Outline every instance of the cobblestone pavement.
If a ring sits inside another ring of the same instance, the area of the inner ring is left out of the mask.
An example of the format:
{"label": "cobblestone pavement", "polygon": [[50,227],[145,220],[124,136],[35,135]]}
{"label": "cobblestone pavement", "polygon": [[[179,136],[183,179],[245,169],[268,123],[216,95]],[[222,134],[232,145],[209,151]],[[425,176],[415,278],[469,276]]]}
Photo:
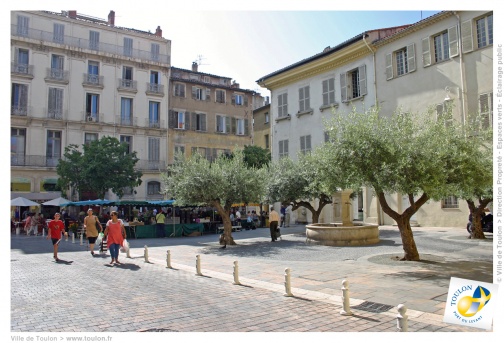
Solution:
{"label": "cobblestone pavement", "polygon": [[[221,249],[216,234],[193,237],[130,240],[130,258],[121,252],[119,260],[124,264],[111,266],[109,253],[90,255],[86,243],[62,241],[59,250],[60,263],[53,261],[51,243],[42,237],[11,236],[11,332],[133,332],[142,331],[205,332],[396,332],[397,304],[406,304],[410,332],[482,332],[486,331],[463,326],[446,324],[442,321],[450,276],[492,283],[492,237],[486,241],[468,240],[462,228],[414,228],[415,238],[422,262],[398,262],[396,256],[402,256],[402,247],[396,227],[380,227],[380,244],[364,247],[330,247],[305,244],[304,226],[295,225],[282,230],[282,240],[270,242],[268,228],[232,233],[238,245]],[[341,288],[343,279],[349,282],[351,316],[342,316]],[[291,297],[285,296],[285,268],[291,270]],[[238,261],[240,286],[233,284],[234,261]],[[196,275],[196,255],[200,257],[202,276]],[[167,250],[170,254],[171,268],[167,264]],[[144,258],[145,246],[148,250],[148,262]]]}

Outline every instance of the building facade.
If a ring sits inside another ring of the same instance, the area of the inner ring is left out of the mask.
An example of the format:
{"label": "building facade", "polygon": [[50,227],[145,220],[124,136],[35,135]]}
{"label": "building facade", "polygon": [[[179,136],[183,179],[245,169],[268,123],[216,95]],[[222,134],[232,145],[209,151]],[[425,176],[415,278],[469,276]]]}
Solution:
{"label": "building facade", "polygon": [[[11,197],[24,196],[33,200],[45,200],[57,197],[52,192],[57,179],[56,167],[65,147],[71,144],[81,145],[105,136],[112,136],[129,145],[130,151],[136,151],[139,159],[137,166],[143,172],[142,185],[135,189],[136,195],[130,192],[123,198],[159,199],[161,186],[160,171],[165,169],[167,161],[168,89],[170,69],[171,41],[163,38],[160,26],[153,33],[115,26],[115,12],[110,12],[107,19],[100,19],[70,11],[58,13],[43,11],[11,11]],[[76,200],[77,194],[62,194]],[[107,194],[108,199],[115,200],[115,194]]]}
{"label": "building facade", "polygon": [[253,111],[253,128],[254,132],[252,144],[268,150],[271,152],[271,125],[270,120],[271,106],[268,98],[265,104],[258,108]]}

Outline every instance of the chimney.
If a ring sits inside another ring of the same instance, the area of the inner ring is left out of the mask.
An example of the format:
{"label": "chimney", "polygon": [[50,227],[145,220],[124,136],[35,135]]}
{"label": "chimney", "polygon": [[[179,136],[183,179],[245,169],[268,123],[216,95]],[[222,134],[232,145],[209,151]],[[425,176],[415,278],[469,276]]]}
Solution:
{"label": "chimney", "polygon": [[115,26],[115,12],[112,10],[111,10],[108,16],[108,24],[112,26]]}
{"label": "chimney", "polygon": [[68,14],[69,18],[76,19],[77,17],[77,11],[75,10],[72,10],[68,11]]}
{"label": "chimney", "polygon": [[267,96],[265,98],[265,105],[268,105],[270,102],[270,98],[271,97]]}
{"label": "chimney", "polygon": [[156,29],[155,35],[159,37],[162,37],[162,31],[159,25]]}
{"label": "chimney", "polygon": [[193,62],[192,65],[192,71],[194,72],[198,72],[198,66],[197,62]]}

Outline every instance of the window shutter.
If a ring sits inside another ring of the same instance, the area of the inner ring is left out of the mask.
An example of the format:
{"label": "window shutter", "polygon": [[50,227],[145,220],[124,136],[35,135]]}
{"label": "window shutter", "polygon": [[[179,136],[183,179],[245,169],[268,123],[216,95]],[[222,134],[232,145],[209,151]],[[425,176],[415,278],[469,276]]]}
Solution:
{"label": "window shutter", "polygon": [[244,121],[244,135],[247,136],[249,135],[249,121],[250,120],[246,119]]}
{"label": "window shutter", "polygon": [[234,118],[231,118],[231,133],[236,134],[236,118],[232,117]]}
{"label": "window shutter", "polygon": [[210,89],[208,88],[206,88],[206,100],[209,101],[210,101]]}
{"label": "window shutter", "polygon": [[246,95],[243,96],[244,102],[244,106],[247,107],[248,107],[248,96]]}
{"label": "window shutter", "polygon": [[359,72],[359,82],[360,96],[363,96],[367,94],[367,89],[366,70],[366,65],[363,65],[358,68]]}
{"label": "window shutter", "polygon": [[305,142],[306,150],[312,151],[311,150],[311,135],[307,135],[309,136],[306,136]]}
{"label": "window shutter", "polygon": [[386,54],[385,59],[386,67],[385,72],[386,76],[386,80],[389,80],[393,78],[393,68],[392,57],[392,53],[388,53],[390,54]]}
{"label": "window shutter", "polygon": [[184,124],[185,130],[189,130],[191,127],[190,112],[188,111],[186,111],[185,114]]}
{"label": "window shutter", "polygon": [[462,48],[462,52],[465,53],[469,52],[473,50],[472,20],[468,20],[461,23],[461,28]]}
{"label": "window shutter", "polygon": [[26,85],[20,85],[19,91],[20,89],[20,96],[19,103],[22,109],[23,108],[27,108],[28,104],[28,86]]}
{"label": "window shutter", "polygon": [[340,80],[341,96],[341,100],[342,102],[346,102],[347,100],[347,81],[346,77],[347,77],[346,73],[342,73],[341,75],[340,73]]}
{"label": "window shutter", "polygon": [[288,140],[285,140],[284,143],[284,154],[288,155],[289,150],[288,147]]}
{"label": "window shutter", "polygon": [[335,87],[334,82],[335,84],[335,80],[336,79],[332,78],[328,80],[329,94],[329,104],[332,104],[336,102],[335,97]]}
{"label": "window shutter", "polygon": [[222,119],[223,117],[219,115],[216,115],[216,132],[223,132],[223,128]]}
{"label": "window shutter", "polygon": [[232,105],[235,105],[235,94],[233,94],[232,97],[231,101]]}
{"label": "window shutter", "polygon": [[304,100],[303,102],[304,96],[304,88],[299,88],[299,101],[298,99],[299,105],[299,110],[300,112],[304,111]]}
{"label": "window shutter", "polygon": [[225,131],[226,133],[230,133],[231,131],[231,118],[229,117],[225,117]]}
{"label": "window shutter", "polygon": [[330,103],[329,100],[329,80],[325,80],[323,81],[322,82],[322,91],[323,101],[323,105],[327,105]]}
{"label": "window shutter", "polygon": [[458,37],[457,26],[451,26],[453,27],[448,28],[448,32],[449,50],[449,56],[452,57],[456,56],[459,54],[458,43]]}
{"label": "window shutter", "polygon": [[204,148],[205,150],[205,158],[209,161],[211,161],[212,157],[212,149],[210,148]]}
{"label": "window shutter", "polygon": [[306,146],[305,143],[305,137],[307,136],[301,136],[300,139],[300,150],[303,151],[304,151]]}
{"label": "window shutter", "polygon": [[279,141],[279,154],[280,156],[283,155],[283,142],[285,141]]}
{"label": "window shutter", "polygon": [[212,148],[212,159],[215,160],[217,159],[217,150],[216,148]]}
{"label": "window shutter", "polygon": [[172,110],[170,110],[169,113],[169,128],[173,128],[177,127],[178,117],[178,113],[176,111]]}
{"label": "window shutter", "polygon": [[430,37],[425,37],[427,38],[422,39],[422,52],[423,66],[425,67],[431,65],[431,61],[430,44]]}
{"label": "window shutter", "polygon": [[196,99],[197,97],[197,87],[193,86],[192,87],[192,99]]}
{"label": "window shutter", "polygon": [[305,88],[305,95],[306,99],[305,104],[305,111],[310,109],[310,87],[308,86],[306,87]]}
{"label": "window shutter", "polygon": [[415,54],[416,54],[415,50],[415,46],[413,42],[412,44],[408,45],[406,49],[407,49],[407,57],[408,73],[410,73],[416,70],[416,58]]}
{"label": "window shutter", "polygon": [[207,131],[206,126],[206,114],[200,114],[201,124],[201,131]]}

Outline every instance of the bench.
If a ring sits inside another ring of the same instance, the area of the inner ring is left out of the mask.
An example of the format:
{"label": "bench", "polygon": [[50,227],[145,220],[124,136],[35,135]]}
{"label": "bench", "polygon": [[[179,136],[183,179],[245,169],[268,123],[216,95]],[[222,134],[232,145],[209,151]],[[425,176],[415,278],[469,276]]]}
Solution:
{"label": "bench", "polygon": [[[234,232],[241,231],[242,227],[240,226],[232,226],[232,232]],[[216,230],[216,233],[223,233],[224,229],[224,226],[218,226]]]}

